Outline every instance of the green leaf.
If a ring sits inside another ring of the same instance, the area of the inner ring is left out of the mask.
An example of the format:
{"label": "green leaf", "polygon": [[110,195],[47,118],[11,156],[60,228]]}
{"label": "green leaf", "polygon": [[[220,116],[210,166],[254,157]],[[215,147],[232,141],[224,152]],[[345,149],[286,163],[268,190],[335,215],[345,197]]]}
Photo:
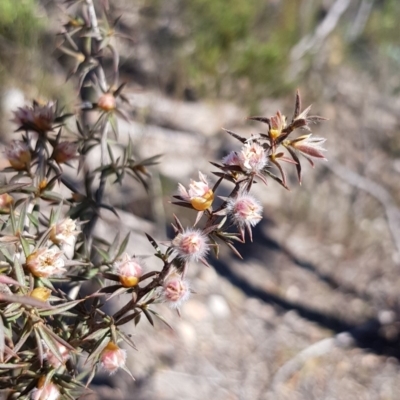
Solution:
{"label": "green leaf", "polygon": [[69,310],[79,303],[83,301],[85,299],[80,299],[78,300],[72,301],[66,304],[62,304],[57,306],[53,306],[52,308],[48,310],[41,311],[38,313],[42,316],[49,316],[53,315],[62,314],[66,311]]}
{"label": "green leaf", "polygon": [[40,324],[35,325],[35,330],[37,330],[40,336],[52,354],[57,358],[60,363],[63,363],[63,358],[59,350],[59,348],[54,338],[49,335],[48,334],[44,328],[44,326]]}
{"label": "green leaf", "polygon": [[109,117],[108,119],[112,128],[112,130],[114,134],[115,140],[118,141],[119,136],[118,123],[117,119],[115,115],[116,114],[111,113],[110,115],[109,113]]}
{"label": "green leaf", "polygon": [[22,267],[17,258],[16,256],[13,262],[13,267],[16,278],[20,285],[25,286],[25,275]]}
{"label": "green leaf", "polygon": [[149,241],[154,248],[157,252],[161,252],[159,247],[157,243],[149,234],[145,233],[146,236]]}
{"label": "green leaf", "polygon": [[41,338],[37,329],[34,329],[34,331],[36,342],[38,353],[38,357],[41,366],[43,365],[44,353],[43,344],[41,340]]}
{"label": "green leaf", "polygon": [[107,204],[101,203],[99,204],[98,205],[99,208],[103,208],[108,210],[112,212],[118,219],[119,217],[119,216],[117,212],[114,207],[111,206]]}
{"label": "green leaf", "polygon": [[111,259],[115,259],[117,257],[114,257],[119,243],[120,236],[120,232],[118,232],[113,242],[109,248],[109,252]]}
{"label": "green leaf", "polygon": [[3,320],[2,316],[0,314],[0,360],[1,364],[4,360],[5,344],[5,334]]}
{"label": "green leaf", "polygon": [[104,250],[96,246],[93,246],[103,259],[104,261],[108,262],[110,261],[110,257],[107,251]]}
{"label": "green leaf", "polygon": [[19,339],[18,341],[15,345],[13,349],[14,352],[18,353],[19,350],[24,344],[29,337],[33,329],[33,328],[29,320],[27,320],[21,333],[19,333]]}
{"label": "green leaf", "polygon": [[46,247],[46,243],[50,236],[52,230],[52,226],[50,226],[41,236],[37,243],[36,242],[35,250],[36,250],[42,247]]}
{"label": "green leaf", "polygon": [[0,363],[0,369],[12,369],[25,368],[29,366],[29,363],[25,363],[17,364],[8,363],[4,364],[5,363]]}
{"label": "green leaf", "polygon": [[74,347],[73,347],[67,342],[59,336],[56,334],[49,328],[45,325],[42,325],[43,328],[47,333],[50,336],[57,342],[64,346],[71,351],[75,352],[76,351]]}
{"label": "green leaf", "polygon": [[0,195],[6,193],[10,193],[18,190],[29,185],[29,183],[16,183],[12,184],[9,184],[1,187],[0,190]]}
{"label": "green leaf", "polygon": [[36,215],[32,213],[28,214],[27,215],[29,219],[36,228],[39,228],[39,221]]}
{"label": "green leaf", "polygon": [[149,311],[146,307],[142,307],[141,309],[151,325],[154,326],[154,322],[152,317]]}
{"label": "green leaf", "polygon": [[108,328],[103,328],[91,333],[83,339],[83,341],[98,340],[106,334],[110,329],[110,328],[106,327]]}
{"label": "green leaf", "polygon": [[14,235],[17,235],[17,226],[15,218],[15,211],[13,205],[10,205],[10,216],[12,231]]}
{"label": "green leaf", "polygon": [[93,362],[97,362],[98,358],[99,358],[101,353],[105,348],[108,344],[110,342],[109,329],[108,330],[108,331],[102,339],[97,342],[92,352],[88,357],[85,364],[89,364]]}
{"label": "green leaf", "polygon": [[30,249],[28,241],[21,235],[20,236],[20,240],[26,259],[30,254]]}
{"label": "green leaf", "polygon": [[150,166],[155,165],[159,163],[159,157],[160,159],[163,155],[164,154],[160,154],[153,156],[141,161],[138,165],[145,166]]}
{"label": "green leaf", "polygon": [[126,334],[123,332],[119,330],[118,329],[118,334],[121,338],[124,341],[130,346],[136,350],[137,350],[136,346],[132,339]]}
{"label": "green leaf", "polygon": [[119,248],[118,252],[116,256],[116,258],[120,257],[124,251],[125,251],[127,246],[129,242],[130,234],[130,232],[128,232],[128,233],[121,244]]}
{"label": "green leaf", "polygon": [[18,228],[19,232],[23,232],[24,230],[26,217],[27,209],[27,204],[25,201],[25,204],[21,207],[18,224]]}
{"label": "green leaf", "polygon": [[148,311],[149,311],[155,316],[163,322],[166,326],[172,330],[174,329],[171,326],[160,314],[153,310],[149,308]]}
{"label": "green leaf", "polygon": [[40,197],[45,200],[49,200],[59,202],[64,200],[64,199],[59,193],[52,191],[46,191],[41,193]]}

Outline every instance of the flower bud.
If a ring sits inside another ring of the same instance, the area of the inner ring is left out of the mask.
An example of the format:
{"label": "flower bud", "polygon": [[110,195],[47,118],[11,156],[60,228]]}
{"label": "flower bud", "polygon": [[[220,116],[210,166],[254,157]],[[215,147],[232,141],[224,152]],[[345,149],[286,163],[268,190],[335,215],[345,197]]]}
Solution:
{"label": "flower bud", "polygon": [[139,281],[140,276],[142,275],[143,269],[140,261],[135,257],[131,257],[125,252],[119,259],[114,262],[113,266],[115,270],[119,277],[120,283],[125,287],[132,287],[137,285]]}
{"label": "flower bud", "polygon": [[57,386],[53,383],[51,383],[45,384],[45,377],[43,376],[39,379],[38,386],[38,387],[33,390],[30,395],[31,400],[58,400],[60,396],[60,392]]}
{"label": "flower bud", "polygon": [[179,308],[180,305],[189,298],[190,294],[190,288],[188,283],[186,280],[182,280],[181,276],[175,271],[172,271],[165,279],[163,283],[162,296],[164,301],[165,301],[173,308]]}
{"label": "flower bud", "polygon": [[114,96],[110,93],[104,93],[99,99],[97,103],[98,107],[104,111],[111,111],[115,109],[116,107],[116,100]]}
{"label": "flower bud", "polygon": [[208,239],[206,235],[200,230],[189,228],[184,231],[180,233],[173,239],[172,244],[179,258],[185,261],[196,261],[202,258],[207,254],[209,250]]}
{"label": "flower bud", "polygon": [[12,205],[14,201],[13,197],[11,196],[7,193],[4,193],[0,195],[0,211],[7,212],[10,210],[10,205]]}
{"label": "flower bud", "polygon": [[181,183],[178,188],[181,196],[184,200],[189,201],[195,210],[200,211],[204,211],[209,208],[212,204],[214,200],[214,195],[213,191],[209,186],[206,176],[199,172],[200,181],[191,180],[188,191]]}
{"label": "flower bud", "polygon": [[62,252],[55,250],[56,249],[39,248],[38,250],[31,254],[27,257],[26,266],[34,276],[47,278],[51,276],[63,274],[65,271],[65,264],[62,258]]}
{"label": "flower bud", "polygon": [[47,104],[40,104],[35,100],[32,107],[28,106],[27,107],[19,108],[14,114],[14,122],[17,123],[20,129],[38,131],[36,132],[41,133],[52,130],[53,124],[55,123],[56,115],[56,103],[52,102],[48,102]]}
{"label": "flower bud", "polygon": [[22,141],[12,141],[10,145],[6,148],[5,152],[6,156],[12,167],[16,170],[26,170],[30,163],[31,159],[31,154],[28,145]]}
{"label": "flower bud", "polygon": [[57,245],[61,245],[65,244],[70,246],[74,246],[76,235],[80,234],[79,233],[76,228],[76,222],[69,217],[53,226],[50,235],[50,240]]}
{"label": "flower bud", "polygon": [[33,289],[30,295],[30,297],[34,298],[41,301],[46,302],[49,298],[51,294],[51,290],[47,288],[43,287],[38,287],[34,289]]}
{"label": "flower bud", "polygon": [[126,350],[119,348],[114,342],[109,342],[101,354],[100,358],[100,362],[101,366],[111,374],[117,371],[117,369],[125,365],[126,357]]}
{"label": "flower bud", "polygon": [[59,359],[56,356],[45,344],[44,342],[44,346],[46,347],[46,351],[44,355],[44,359],[46,359],[49,364],[54,368],[58,368],[66,362],[69,358],[69,350],[63,345],[57,342],[56,344],[57,346],[58,351],[62,358],[63,362],[61,363]]}
{"label": "flower bud", "polygon": [[77,150],[78,148],[77,144],[71,142],[65,141],[63,142],[58,143],[54,149],[52,157],[59,164],[61,164],[69,161],[75,158],[77,154]]}

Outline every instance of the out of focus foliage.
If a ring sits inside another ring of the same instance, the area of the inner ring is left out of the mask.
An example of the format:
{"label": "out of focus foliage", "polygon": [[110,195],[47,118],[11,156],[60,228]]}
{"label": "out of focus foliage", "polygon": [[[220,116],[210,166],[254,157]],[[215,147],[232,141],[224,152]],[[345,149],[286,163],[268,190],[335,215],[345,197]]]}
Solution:
{"label": "out of focus foliage", "polygon": [[2,41],[6,41],[27,47],[35,44],[38,38],[38,33],[43,27],[40,20],[35,15],[35,10],[36,4],[34,0],[21,0],[17,1],[13,0],[2,0],[0,3],[0,35]]}
{"label": "out of focus foliage", "polygon": [[[272,0],[232,0],[228,2],[224,0],[176,0],[168,11],[165,2],[158,0],[144,0],[143,4],[152,10],[152,15],[158,18],[172,15],[182,23],[183,29],[177,31],[168,27],[173,25],[172,21],[163,26],[164,39],[156,45],[168,46],[173,78],[178,81],[174,86],[178,88],[189,87],[201,96],[206,94],[234,98],[248,102],[246,97],[259,98],[263,96],[284,94],[298,82],[288,79],[286,72],[290,66],[291,60],[290,55],[293,48],[305,35],[312,35],[330,11],[336,0],[286,0],[282,1]],[[324,50],[323,55],[311,52],[304,57],[305,65],[304,71],[309,72],[316,58],[319,58],[317,70],[321,70],[321,66],[334,67],[343,62],[354,62],[364,69],[367,64],[374,74],[389,62],[400,63],[400,38],[398,34],[398,22],[400,15],[400,2],[396,0],[358,0],[352,2],[340,18],[332,33],[324,40]],[[359,31],[354,33],[354,20],[371,4],[366,21],[359,26]]]}
{"label": "out of focus foliage", "polygon": [[21,69],[30,57],[32,48],[35,47],[37,52],[37,46],[39,38],[45,27],[37,16],[37,3],[33,0],[0,0],[0,82],[21,76]]}
{"label": "out of focus foliage", "polygon": [[[312,51],[303,58],[304,65],[303,74],[294,79],[287,72],[293,62],[291,58],[291,50],[304,37],[313,34],[338,0],[231,0],[227,2],[223,0],[120,0],[110,3],[115,9],[115,18],[119,16],[118,4],[135,5],[145,14],[140,30],[147,32],[156,55],[163,61],[156,82],[168,87],[171,93],[180,97],[187,88],[197,96],[221,96],[248,103],[265,96],[277,96],[292,90],[304,76],[335,67],[339,64],[350,62],[358,68],[368,69],[374,77],[393,90],[400,90],[400,80],[395,78],[400,62],[400,37],[398,33],[398,21],[400,17],[400,2],[396,0],[353,0],[340,18],[332,33],[324,40],[323,51]],[[0,0],[0,81],[14,73],[21,77],[21,71],[34,46],[35,51],[40,51],[37,45],[46,29],[46,21],[37,17],[39,7],[48,8],[38,0]],[[355,30],[357,18],[367,9],[366,20]]]}

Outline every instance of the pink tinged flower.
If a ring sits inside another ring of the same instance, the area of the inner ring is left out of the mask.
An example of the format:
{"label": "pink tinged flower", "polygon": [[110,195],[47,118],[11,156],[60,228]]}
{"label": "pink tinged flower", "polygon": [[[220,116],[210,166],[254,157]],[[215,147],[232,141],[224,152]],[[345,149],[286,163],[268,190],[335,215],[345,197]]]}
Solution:
{"label": "pink tinged flower", "polygon": [[59,275],[65,273],[65,263],[62,257],[63,253],[54,249],[40,248],[31,254],[27,257],[26,266],[34,276],[47,278],[52,276]]}
{"label": "pink tinged flower", "polygon": [[119,277],[120,283],[125,287],[132,287],[137,285],[141,276],[143,272],[143,263],[139,259],[135,257],[131,257],[125,252],[121,257],[114,262],[113,266],[115,271]]}
{"label": "pink tinged flower", "polygon": [[190,294],[190,289],[189,284],[186,280],[182,280],[181,276],[175,271],[173,271],[169,274],[168,274],[163,283],[162,292],[162,296],[163,300],[169,304],[173,308],[179,308],[181,304],[189,298]]}
{"label": "pink tinged flower", "polygon": [[76,225],[75,221],[70,218],[68,218],[53,226],[50,235],[50,240],[54,243],[58,245],[62,245],[67,244],[65,245],[73,246],[75,242],[76,237],[80,232],[76,229]]}
{"label": "pink tinged flower", "polygon": [[62,358],[63,362],[61,364],[61,362],[52,351],[48,348],[46,348],[46,351],[44,355],[44,359],[46,359],[51,366],[56,369],[60,367],[62,365],[68,360],[70,356],[69,352],[70,352],[66,347],[58,343],[57,344],[58,351]]}
{"label": "pink tinged flower", "polygon": [[251,228],[258,224],[262,218],[262,207],[260,203],[252,196],[246,193],[243,193],[234,198],[229,199],[227,205],[227,210],[229,214],[233,220],[239,228],[243,239],[244,237],[244,228],[246,228],[249,234],[251,241],[252,239],[252,235]]}
{"label": "pink tinged flower", "polygon": [[232,151],[226,156],[222,159],[223,164],[229,166],[239,166],[240,164],[240,159],[237,153],[238,152]]}
{"label": "pink tinged flower", "polygon": [[119,348],[114,342],[109,342],[101,354],[100,359],[100,363],[103,368],[111,374],[115,373],[119,368],[124,367],[126,360],[126,350]]}
{"label": "pink tinged flower", "polygon": [[[60,392],[58,388],[55,384],[51,383],[47,383],[49,384],[42,384],[41,388],[36,388],[31,392],[30,396],[31,400],[58,400],[60,397]],[[42,378],[40,381],[39,379],[39,385],[40,387]]]}
{"label": "pink tinged flower", "polygon": [[249,173],[258,173],[267,165],[268,159],[267,155],[263,147],[255,142],[250,143],[246,143],[243,147],[240,153],[238,154],[240,165],[242,169]]}
{"label": "pink tinged flower", "polygon": [[323,143],[327,140],[324,138],[316,137],[312,137],[312,134],[307,134],[299,137],[293,140],[289,141],[289,146],[302,153],[307,156],[318,158],[326,160],[326,159],[323,153],[327,150],[323,147]]}
{"label": "pink tinged flower", "polygon": [[11,142],[9,146],[5,149],[5,154],[12,167],[16,170],[25,170],[29,166],[31,159],[31,155],[30,150],[28,145],[22,141],[15,141],[17,140]]}
{"label": "pink tinged flower", "polygon": [[176,252],[179,258],[187,262],[192,261],[197,261],[203,259],[207,254],[209,250],[208,239],[206,235],[205,236],[201,230],[199,230],[189,228],[184,231],[176,236],[172,241],[172,245]]}
{"label": "pink tinged flower", "polygon": [[52,156],[55,161],[60,164],[67,162],[73,159],[77,156],[78,145],[74,143],[66,141],[57,144],[55,148]]}
{"label": "pink tinged flower", "polygon": [[199,176],[200,180],[198,181],[191,180],[188,191],[182,184],[179,184],[178,188],[180,196],[185,200],[191,203],[194,209],[198,211],[204,211],[209,208],[212,204],[214,199],[214,195],[213,191],[209,186],[206,176],[199,171]]}
{"label": "pink tinged flower", "polygon": [[244,194],[240,194],[235,198],[231,198],[228,200],[227,209],[229,213],[232,217],[236,224],[240,226],[245,226],[247,225],[254,226],[258,224],[262,218],[262,207],[260,203],[254,197],[246,193],[242,193]]}

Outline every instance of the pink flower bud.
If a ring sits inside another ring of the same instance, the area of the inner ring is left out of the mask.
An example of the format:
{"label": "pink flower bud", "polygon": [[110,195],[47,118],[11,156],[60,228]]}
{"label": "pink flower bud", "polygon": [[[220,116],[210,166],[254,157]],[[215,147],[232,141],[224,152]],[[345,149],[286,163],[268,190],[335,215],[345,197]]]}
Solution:
{"label": "pink flower bud", "polygon": [[117,371],[117,369],[125,365],[126,357],[126,351],[120,348],[113,342],[109,342],[106,347],[101,354],[100,359],[101,366],[111,374]]}
{"label": "pink flower bud", "polygon": [[254,197],[247,193],[243,193],[234,198],[229,198],[227,205],[227,210],[233,219],[236,224],[241,227],[246,227],[255,226],[262,218],[262,206]]}
{"label": "pink flower bud", "polygon": [[29,166],[31,159],[31,154],[29,148],[27,144],[21,141],[12,141],[10,145],[6,148],[5,152],[6,156],[12,167],[16,170],[25,170]]}
{"label": "pink flower bud", "polygon": [[116,107],[116,100],[114,96],[110,93],[105,93],[99,98],[97,103],[98,107],[104,111],[111,111],[115,109]]}
{"label": "pink flower bud", "polygon": [[65,264],[62,255],[63,253],[55,249],[39,248],[38,250],[31,254],[27,257],[26,266],[34,276],[47,278],[51,276],[63,274],[65,271]]}
{"label": "pink flower bud", "polygon": [[125,287],[132,287],[137,285],[139,281],[140,276],[142,275],[143,269],[140,260],[135,257],[131,257],[125,252],[121,257],[114,262],[113,266],[116,272],[119,276],[120,283]]}
{"label": "pink flower bud", "polygon": [[276,115],[270,118],[271,127],[269,133],[271,138],[274,139],[278,138],[282,133],[282,131],[286,126],[286,117],[279,112],[281,111],[277,111]]}
{"label": "pink flower bud", "polygon": [[179,189],[180,195],[183,199],[190,202],[194,209],[198,211],[203,211],[209,208],[212,204],[214,200],[214,195],[213,191],[209,186],[206,176],[199,171],[199,175],[200,181],[191,180],[188,191],[181,183],[178,188]]}
{"label": "pink flower bud", "polygon": [[190,289],[189,284],[186,280],[182,280],[181,276],[175,271],[172,271],[165,279],[163,285],[163,289],[162,294],[163,300],[167,302],[172,308],[179,308],[179,306],[189,298],[190,294]]}
{"label": "pink flower bud", "polygon": [[180,233],[173,239],[172,244],[179,258],[187,262],[190,261],[196,261],[200,259],[205,257],[209,250],[208,239],[206,235],[200,230],[189,228],[184,231],[185,232]]}
{"label": "pink flower bud", "polygon": [[74,143],[66,141],[58,143],[54,149],[52,157],[59,164],[67,162],[75,158],[76,158],[77,153],[78,145]]}

